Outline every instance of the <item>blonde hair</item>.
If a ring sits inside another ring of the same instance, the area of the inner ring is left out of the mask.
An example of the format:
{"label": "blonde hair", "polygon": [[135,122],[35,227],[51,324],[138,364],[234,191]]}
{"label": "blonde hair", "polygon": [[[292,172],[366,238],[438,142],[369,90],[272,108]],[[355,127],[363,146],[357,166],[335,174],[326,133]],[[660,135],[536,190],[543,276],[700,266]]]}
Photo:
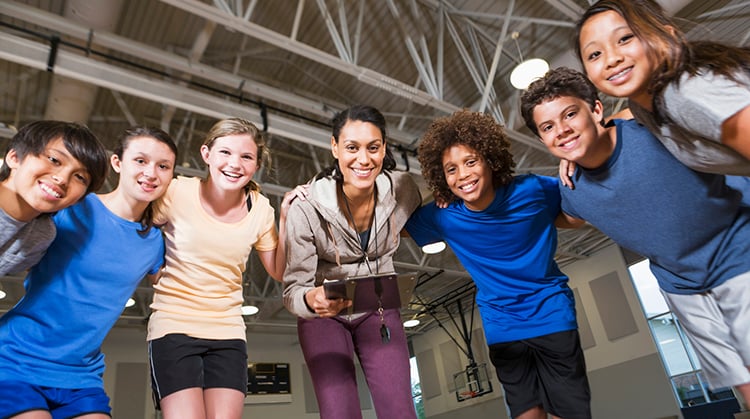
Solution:
{"label": "blonde hair", "polygon": [[[203,144],[211,149],[214,143],[218,138],[231,135],[245,134],[250,135],[253,140],[256,144],[258,149],[257,162],[258,170],[265,165],[270,166],[271,162],[271,158],[270,151],[267,146],[265,136],[251,121],[236,117],[223,119],[215,123],[211,128],[207,134]],[[260,192],[260,186],[252,179],[245,188],[248,191],[255,190]]]}

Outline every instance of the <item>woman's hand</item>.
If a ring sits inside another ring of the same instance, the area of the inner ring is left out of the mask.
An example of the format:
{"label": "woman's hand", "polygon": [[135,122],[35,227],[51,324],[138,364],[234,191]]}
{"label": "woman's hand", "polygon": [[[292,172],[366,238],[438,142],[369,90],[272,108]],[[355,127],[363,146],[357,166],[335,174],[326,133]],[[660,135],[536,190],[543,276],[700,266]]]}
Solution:
{"label": "woman's hand", "polygon": [[313,311],[321,317],[329,318],[338,315],[338,313],[352,305],[352,301],[339,298],[340,299],[329,299],[326,297],[324,287],[318,286],[307,292],[304,297],[307,304]]}

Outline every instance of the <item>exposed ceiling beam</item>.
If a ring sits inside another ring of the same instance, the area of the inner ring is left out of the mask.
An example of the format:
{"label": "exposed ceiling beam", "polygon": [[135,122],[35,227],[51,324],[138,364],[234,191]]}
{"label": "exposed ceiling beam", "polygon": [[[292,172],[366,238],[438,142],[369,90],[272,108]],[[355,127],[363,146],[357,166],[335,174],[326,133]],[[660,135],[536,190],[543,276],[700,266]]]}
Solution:
{"label": "exposed ceiling beam", "polygon": [[[211,81],[245,93],[287,105],[292,107],[321,117],[325,120],[330,119],[337,110],[333,105],[305,98],[274,87],[251,81],[239,76],[179,55],[141,43],[104,31],[93,31],[84,25],[36,8],[11,1],[2,1],[0,5],[0,13],[9,16],[36,24],[54,31],[83,41],[91,38],[93,44],[118,52],[149,61],[187,75]],[[411,145],[418,136],[414,134],[391,129],[388,137],[404,145]]]}
{"label": "exposed ceiling beam", "polygon": [[575,22],[584,13],[584,9],[569,0],[546,0],[546,2],[559,11]]}
{"label": "exposed ceiling beam", "polygon": [[[48,12],[8,0],[0,3],[0,13],[19,19],[24,20],[81,40],[88,40],[91,35],[94,44],[153,62],[192,76],[211,80],[222,85],[293,107],[329,119],[336,110],[323,103],[307,99],[270,86],[252,82],[248,83],[241,77],[188,59],[184,57],[104,31],[92,32],[89,28]],[[232,24],[241,27],[248,25],[252,30],[244,29],[244,33],[254,37],[255,29],[265,34],[273,33],[278,43],[293,43],[303,50],[290,49],[290,51],[304,55],[324,54],[317,59],[335,60],[348,67],[356,67],[361,81],[369,82],[398,96],[408,95],[415,98],[411,92],[419,92],[423,95],[429,95],[412,86],[401,83],[373,71],[345,63],[334,56],[321,52],[294,40],[238,18],[226,15],[216,8],[190,0],[184,0],[182,6],[191,11],[187,6],[197,7],[219,24],[227,20],[237,20]],[[532,137],[508,128],[508,135],[514,140],[540,151],[547,153],[547,149]],[[389,137],[404,145],[412,145],[418,136],[398,130],[389,130]],[[410,163],[410,168],[419,167],[415,160]],[[450,105],[450,112],[458,110],[458,106]],[[416,103],[425,104],[424,100],[415,100]],[[447,111],[443,106],[435,109]],[[431,101],[438,100],[430,96]],[[169,3],[173,0],[162,0]],[[337,71],[343,68],[334,67]],[[318,141],[313,144],[319,146]],[[405,90],[400,87],[405,85]]]}
{"label": "exposed ceiling beam", "polygon": [[425,92],[378,72],[353,64],[333,55],[315,48],[284,35],[251,22],[247,22],[224,12],[217,8],[195,0],[160,0],[174,7],[215,22],[275,46],[352,76],[363,82],[425,106],[429,106],[446,113],[456,112],[460,107],[443,101]]}
{"label": "exposed ceiling beam", "polygon": [[[61,50],[57,54],[54,72],[60,75],[141,98],[168,105],[218,119],[234,116],[243,117],[259,125],[263,124],[260,113],[244,105],[202,93],[177,85],[154,79],[80,55]],[[38,69],[46,69],[50,46],[0,32],[0,58]],[[310,126],[279,115],[268,114],[268,133],[326,149],[330,147],[330,132],[321,128]],[[421,175],[419,162],[413,157],[408,157],[410,172]]]}
{"label": "exposed ceiling beam", "polygon": [[285,104],[312,114],[328,118],[333,116],[334,110],[323,103],[303,98],[272,87],[254,83],[247,83],[244,78],[160,49],[141,43],[104,31],[96,31],[92,32],[85,26],[63,18],[58,15],[43,11],[39,9],[11,1],[2,1],[0,5],[0,14],[9,16],[32,23],[80,40],[88,40],[91,35],[93,44],[115,51],[156,63],[192,76],[210,80],[233,89],[242,89],[243,92]]}

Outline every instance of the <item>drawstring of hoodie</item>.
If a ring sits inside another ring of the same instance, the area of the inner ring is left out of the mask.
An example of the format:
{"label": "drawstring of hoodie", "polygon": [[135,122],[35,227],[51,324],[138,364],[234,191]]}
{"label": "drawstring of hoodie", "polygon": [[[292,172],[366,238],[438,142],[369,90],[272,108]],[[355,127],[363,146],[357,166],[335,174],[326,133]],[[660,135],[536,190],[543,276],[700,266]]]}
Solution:
{"label": "drawstring of hoodie", "polygon": [[341,267],[340,256],[340,254],[335,236],[330,223],[326,221],[326,226],[329,234],[333,242],[334,246],[333,245],[335,252],[336,263],[338,267]]}

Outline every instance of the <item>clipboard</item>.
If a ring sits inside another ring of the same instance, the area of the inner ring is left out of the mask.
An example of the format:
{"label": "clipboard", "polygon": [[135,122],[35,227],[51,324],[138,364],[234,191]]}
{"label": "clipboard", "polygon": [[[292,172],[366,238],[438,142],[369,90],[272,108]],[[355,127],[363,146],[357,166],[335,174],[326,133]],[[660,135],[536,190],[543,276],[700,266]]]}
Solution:
{"label": "clipboard", "polygon": [[349,314],[376,311],[380,308],[389,309],[406,307],[411,300],[413,292],[417,282],[417,272],[412,272],[401,274],[393,273],[368,275],[351,277],[341,280],[327,281],[323,284],[327,298],[332,299],[342,298],[352,300],[352,306],[345,310]]}

